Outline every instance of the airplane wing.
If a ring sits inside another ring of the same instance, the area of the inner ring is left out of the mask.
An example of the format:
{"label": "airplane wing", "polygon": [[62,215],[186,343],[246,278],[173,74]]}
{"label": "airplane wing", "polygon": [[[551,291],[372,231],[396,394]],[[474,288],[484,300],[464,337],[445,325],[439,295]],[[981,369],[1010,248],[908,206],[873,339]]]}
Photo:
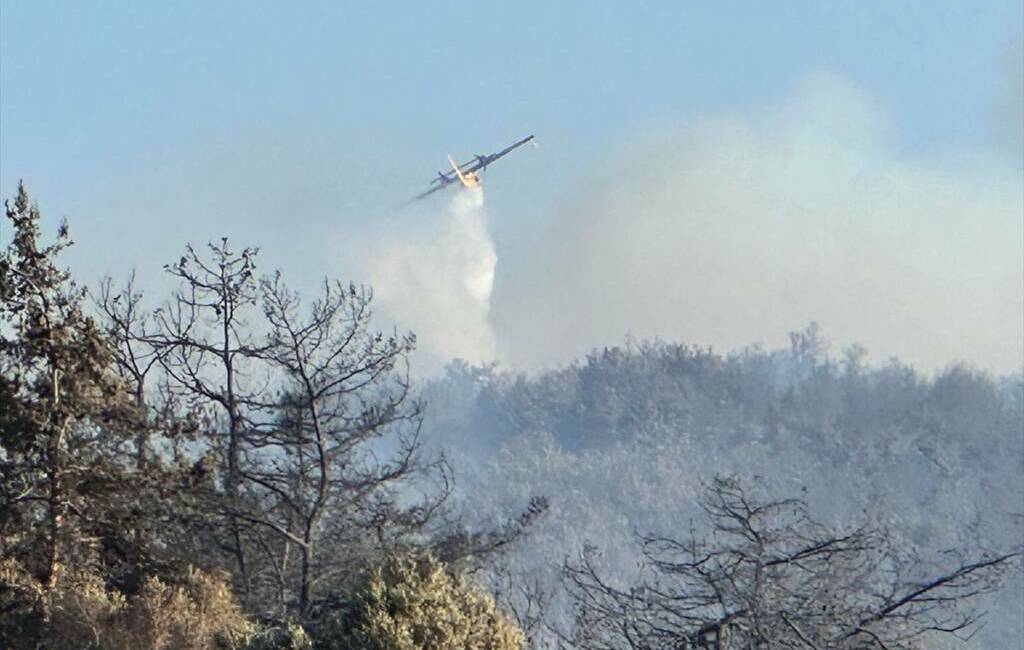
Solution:
{"label": "airplane wing", "polygon": [[481,170],[497,160],[503,157],[515,149],[535,139],[535,135],[531,135],[494,154],[486,155],[479,155],[469,161],[458,166],[458,170],[464,174]]}
{"label": "airplane wing", "polygon": [[445,188],[457,180],[457,176],[453,172],[445,173],[439,172],[437,176],[431,181],[429,189],[410,199],[403,205],[407,205],[424,198],[436,192]]}
{"label": "airplane wing", "polygon": [[535,136],[530,134],[529,136],[517,142],[494,154],[478,157],[477,161],[480,167],[484,167],[503,157],[519,147],[533,140]]}
{"label": "airplane wing", "polygon": [[414,197],[410,199],[403,205],[407,205],[414,202],[422,199],[430,195],[447,187],[451,183],[444,183],[431,188]]}

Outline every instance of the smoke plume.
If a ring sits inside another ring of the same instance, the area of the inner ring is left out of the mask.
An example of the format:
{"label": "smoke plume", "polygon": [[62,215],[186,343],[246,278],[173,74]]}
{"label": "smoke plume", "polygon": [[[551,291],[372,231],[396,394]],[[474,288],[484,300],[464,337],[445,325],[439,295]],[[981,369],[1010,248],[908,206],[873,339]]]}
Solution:
{"label": "smoke plume", "polygon": [[417,334],[418,350],[415,367],[418,372],[430,372],[454,357],[473,362],[486,362],[494,359],[496,352],[495,338],[490,323],[490,308],[497,255],[487,224],[482,188],[459,189],[451,198],[441,214],[424,213],[403,218],[401,230],[384,234],[380,248],[372,252],[366,263],[378,302],[388,318]]}
{"label": "smoke plume", "polygon": [[505,258],[495,294],[494,317],[504,360],[525,367],[544,366],[574,358],[592,347],[619,344],[627,333],[733,349],[757,341],[773,347],[784,344],[788,333],[816,320],[837,347],[859,341],[877,362],[893,355],[928,370],[961,358],[998,371],[1020,370],[1024,353],[1021,332],[1024,327],[1024,252],[1021,214],[1024,210],[1019,171],[982,151],[907,152],[895,138],[887,115],[871,97],[841,79],[821,74],[808,79],[786,100],[741,113],[661,126],[608,156],[592,174],[550,219],[529,250],[529,259]]}

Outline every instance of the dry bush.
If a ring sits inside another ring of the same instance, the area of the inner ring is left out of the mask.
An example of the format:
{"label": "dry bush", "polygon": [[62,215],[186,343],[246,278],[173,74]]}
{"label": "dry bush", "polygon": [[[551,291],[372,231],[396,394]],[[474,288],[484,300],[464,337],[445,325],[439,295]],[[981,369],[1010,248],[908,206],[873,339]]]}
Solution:
{"label": "dry bush", "polygon": [[13,562],[6,562],[0,568],[0,604],[9,607],[16,618],[16,625],[2,629],[11,648],[43,648],[57,650],[80,648],[93,650],[230,650],[243,647],[254,634],[255,628],[242,613],[222,576],[209,574],[190,568],[175,582],[148,577],[137,594],[128,596],[107,587],[99,577],[89,572],[71,571],[62,576],[53,592],[45,592],[34,578]]}

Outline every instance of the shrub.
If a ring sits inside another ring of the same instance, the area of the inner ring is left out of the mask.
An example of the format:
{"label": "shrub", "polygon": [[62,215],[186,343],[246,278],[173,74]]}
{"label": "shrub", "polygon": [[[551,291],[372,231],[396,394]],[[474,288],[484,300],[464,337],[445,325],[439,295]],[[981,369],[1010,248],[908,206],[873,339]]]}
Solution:
{"label": "shrub", "polygon": [[314,647],[310,638],[302,627],[294,623],[288,623],[283,627],[270,627],[262,629],[251,638],[244,650],[313,650]]}
{"label": "shrub", "polygon": [[63,575],[55,588],[48,592],[39,587],[39,583],[16,563],[6,562],[0,568],[0,601],[13,612],[11,626],[2,629],[12,648],[41,648],[59,650],[72,647],[93,650],[231,650],[242,647],[254,634],[255,628],[243,615],[223,577],[190,568],[177,580],[170,581],[152,577],[145,580],[137,594],[126,595],[106,586],[101,578],[90,572],[70,570]]}
{"label": "shrub", "polygon": [[497,609],[494,600],[487,594],[469,585],[460,577],[449,572],[443,564],[428,554],[409,556],[392,556],[366,574],[356,591],[342,637],[347,643],[340,646],[372,650],[520,650],[524,643],[521,630]]}

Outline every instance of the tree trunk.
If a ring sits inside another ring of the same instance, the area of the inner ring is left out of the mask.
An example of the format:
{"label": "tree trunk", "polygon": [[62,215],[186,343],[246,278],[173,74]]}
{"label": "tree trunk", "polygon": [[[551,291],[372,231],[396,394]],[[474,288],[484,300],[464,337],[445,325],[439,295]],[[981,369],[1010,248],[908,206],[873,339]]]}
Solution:
{"label": "tree trunk", "polygon": [[46,470],[49,481],[48,507],[49,533],[46,568],[44,578],[44,584],[47,590],[51,590],[56,586],[61,568],[62,560],[60,550],[64,524],[64,502],[63,469],[61,461],[61,448],[68,419],[63,418],[58,422],[61,403],[60,382],[60,371],[51,353],[49,361],[51,385],[49,424],[50,429],[47,444]]}

